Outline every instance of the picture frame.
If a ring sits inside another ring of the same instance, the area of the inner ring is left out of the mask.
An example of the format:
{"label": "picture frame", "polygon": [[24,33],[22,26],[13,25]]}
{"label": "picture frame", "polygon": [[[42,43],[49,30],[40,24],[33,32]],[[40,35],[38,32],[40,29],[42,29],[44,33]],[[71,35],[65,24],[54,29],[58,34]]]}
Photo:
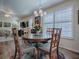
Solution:
{"label": "picture frame", "polygon": [[41,24],[41,16],[36,16],[35,19],[35,24]]}
{"label": "picture frame", "polygon": [[9,22],[4,22],[4,27],[11,27],[11,23]]}

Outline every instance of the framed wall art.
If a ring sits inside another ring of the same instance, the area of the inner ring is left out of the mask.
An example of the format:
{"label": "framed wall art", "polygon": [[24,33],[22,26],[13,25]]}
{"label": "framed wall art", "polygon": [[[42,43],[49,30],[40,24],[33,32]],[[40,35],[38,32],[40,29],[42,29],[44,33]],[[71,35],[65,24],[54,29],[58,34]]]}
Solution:
{"label": "framed wall art", "polygon": [[4,27],[11,27],[11,23],[7,22],[4,22]]}

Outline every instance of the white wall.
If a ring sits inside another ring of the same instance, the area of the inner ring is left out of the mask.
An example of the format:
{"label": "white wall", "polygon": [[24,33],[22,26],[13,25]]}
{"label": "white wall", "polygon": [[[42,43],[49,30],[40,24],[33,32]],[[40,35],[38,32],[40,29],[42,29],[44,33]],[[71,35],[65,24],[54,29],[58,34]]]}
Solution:
{"label": "white wall", "polygon": [[3,7],[3,0],[0,0],[0,9],[4,8]]}
{"label": "white wall", "polygon": [[73,14],[74,12],[73,21],[73,40],[67,40],[65,39],[61,40],[61,45],[66,48],[72,50],[76,52],[79,52],[79,30],[78,17],[78,12],[77,12],[79,8],[79,0],[75,0],[67,3],[72,4],[74,5],[74,9]]}
{"label": "white wall", "polygon": [[[18,18],[14,17],[5,17],[4,15],[0,15],[0,22],[2,22],[3,23],[1,28],[0,26],[0,30],[1,29],[5,30],[4,29],[6,30],[10,30],[11,31],[13,26],[12,25],[12,24],[17,26],[14,27],[19,27],[18,21],[17,23]],[[5,22],[7,22],[11,23],[11,27],[4,27],[4,21]]]}
{"label": "white wall", "polygon": [[60,4],[54,6],[47,11],[49,12],[50,11],[54,11],[67,7],[71,5],[73,5],[74,9],[73,14],[74,12],[73,21],[73,30],[72,28],[73,32],[73,39],[72,40],[68,39],[61,39],[60,46],[61,46],[67,49],[77,52],[79,52],[79,26],[78,21],[78,17],[77,13],[78,15],[77,11],[79,8],[79,0],[69,0],[71,1],[66,1]]}

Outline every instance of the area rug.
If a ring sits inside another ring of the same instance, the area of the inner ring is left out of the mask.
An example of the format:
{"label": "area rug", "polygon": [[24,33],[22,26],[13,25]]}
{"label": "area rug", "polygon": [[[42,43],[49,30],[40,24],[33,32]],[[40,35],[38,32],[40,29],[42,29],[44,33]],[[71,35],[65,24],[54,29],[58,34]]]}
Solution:
{"label": "area rug", "polygon": [[[65,59],[65,57],[63,53],[61,52],[59,52],[59,59]],[[39,59],[47,59],[45,57],[45,53],[43,53],[41,54]],[[53,59],[58,59],[56,53],[54,56],[56,57],[52,58]]]}
{"label": "area rug", "polygon": [[[65,59],[65,57],[63,53],[59,52],[59,59]],[[57,58],[56,57],[56,59],[57,59]]]}

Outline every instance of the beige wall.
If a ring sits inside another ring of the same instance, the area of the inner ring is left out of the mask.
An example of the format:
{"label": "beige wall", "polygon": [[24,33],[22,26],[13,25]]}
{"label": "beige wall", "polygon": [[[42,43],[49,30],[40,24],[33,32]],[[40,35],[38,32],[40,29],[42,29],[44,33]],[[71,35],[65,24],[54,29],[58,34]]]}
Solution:
{"label": "beige wall", "polygon": [[74,9],[73,14],[73,20],[72,18],[73,22],[73,28],[72,26],[73,34],[73,39],[61,39],[61,41],[60,46],[73,51],[78,52],[79,52],[79,31],[78,18],[77,11],[79,8],[79,0],[69,0],[71,1],[66,1],[58,5],[54,6],[53,7],[48,9],[48,13],[50,11],[54,11],[59,10],[66,7],[73,5]]}

